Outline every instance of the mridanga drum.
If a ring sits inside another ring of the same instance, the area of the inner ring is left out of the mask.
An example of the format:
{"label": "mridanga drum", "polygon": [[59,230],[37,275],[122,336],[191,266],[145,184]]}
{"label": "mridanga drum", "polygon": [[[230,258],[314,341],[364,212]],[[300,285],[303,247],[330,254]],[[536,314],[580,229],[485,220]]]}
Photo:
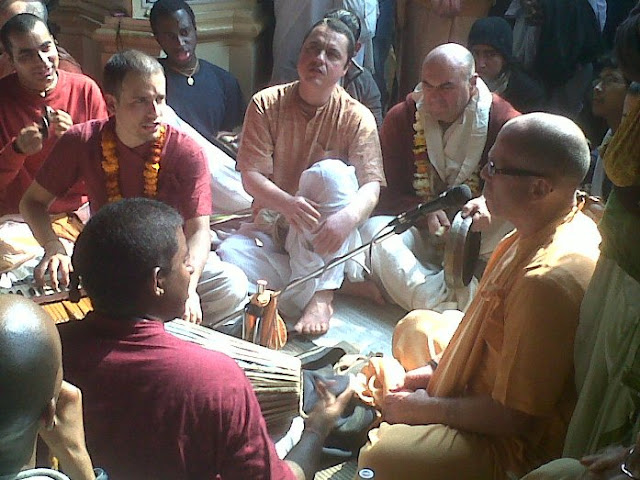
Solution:
{"label": "mridanga drum", "polygon": [[217,332],[211,329],[181,320],[175,320],[165,324],[166,330],[179,338],[201,345],[205,348],[221,352],[234,359],[247,376],[254,389],[270,434],[274,437],[281,435],[289,429],[292,419],[302,414],[302,370],[300,360],[296,357]]}

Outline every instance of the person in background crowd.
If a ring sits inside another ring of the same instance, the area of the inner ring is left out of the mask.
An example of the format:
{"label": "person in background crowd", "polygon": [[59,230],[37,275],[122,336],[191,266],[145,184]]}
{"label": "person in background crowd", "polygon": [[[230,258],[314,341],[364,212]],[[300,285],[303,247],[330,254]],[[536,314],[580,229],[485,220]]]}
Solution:
{"label": "person in background crowd", "polygon": [[629,84],[613,55],[602,57],[600,62],[601,70],[598,77],[595,81],[592,97],[592,112],[595,117],[603,118],[607,122],[608,129],[600,145],[595,151],[595,165],[592,160],[593,168],[585,181],[590,184],[588,190],[593,195],[601,197],[606,201],[613,185],[604,172],[603,158],[606,148],[612,137],[619,126],[622,119],[624,103]]}
{"label": "person in background crowd", "polygon": [[479,19],[472,25],[468,39],[468,47],[475,59],[477,73],[487,85],[490,91],[498,94],[510,103],[514,108],[523,113],[542,110],[545,104],[545,94],[541,85],[524,71],[515,61],[512,55],[513,39],[511,28],[507,21],[499,17],[487,17]]}
{"label": "person in background crowd", "polygon": [[[380,94],[378,87],[370,71],[357,63],[354,56],[351,60],[347,72],[344,77],[342,83],[343,88],[354,98],[367,107],[374,115],[378,129],[382,124],[382,108]],[[345,9],[336,9],[327,13],[324,18],[335,18],[343,22],[351,31],[356,41],[355,54],[363,47],[360,42],[361,28],[361,22],[355,13]]]}

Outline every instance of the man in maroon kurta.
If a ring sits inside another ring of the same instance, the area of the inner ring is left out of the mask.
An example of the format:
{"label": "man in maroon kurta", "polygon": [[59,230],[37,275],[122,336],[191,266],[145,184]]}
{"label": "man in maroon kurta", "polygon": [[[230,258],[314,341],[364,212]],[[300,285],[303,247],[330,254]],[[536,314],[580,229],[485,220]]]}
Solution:
{"label": "man in maroon kurta", "polygon": [[203,151],[189,136],[163,123],[161,117],[165,96],[165,79],[161,65],[154,59],[140,52],[131,50],[115,54],[105,65],[105,91],[115,113],[112,119],[93,121],[72,127],[58,143],[21,201],[20,210],[45,252],[44,257],[33,274],[40,282],[47,271],[55,287],[59,275],[64,286],[69,282],[70,259],[45,218],[46,206],[56,198],[65,195],[76,182],[83,180],[87,186],[91,211],[95,213],[103,205],[121,198],[146,196],[160,200],[174,207],[183,215],[190,258],[194,269],[184,318],[190,321],[212,323],[240,309],[247,300],[247,278],[239,268],[221,261],[211,247],[209,219],[212,209],[209,169]]}
{"label": "man in maroon kurta", "polygon": [[[476,198],[466,207],[474,217],[475,229],[488,223],[488,213],[482,196],[482,183],[478,173],[487,161],[487,154],[503,124],[519,114],[507,102],[492,94],[476,74],[473,57],[467,49],[457,44],[445,44],[435,49],[426,56],[423,66],[421,81],[415,91],[388,112],[381,130],[381,142],[387,187],[382,190],[380,201],[375,211],[379,216],[371,218],[362,228],[363,240],[369,240],[396,215],[433,199],[449,188],[463,183],[468,185]],[[469,288],[449,288],[444,279],[442,234],[449,228],[454,213],[440,210],[426,215],[416,226],[375,246],[370,257],[373,282],[364,285],[352,284],[366,293],[379,295],[373,285],[381,288],[397,304],[408,310],[429,308],[437,310],[454,309],[464,310],[473,295],[475,283]],[[488,254],[508,229],[494,222],[482,239],[494,240],[483,244],[482,251]]]}
{"label": "man in maroon kurta", "polygon": [[[48,10],[43,0],[8,0],[0,3],[0,28],[11,18],[16,15],[23,13],[30,13],[37,16],[47,23],[48,19]],[[59,56],[59,69],[72,73],[83,74],[82,69],[80,65],[65,49],[56,44]],[[9,55],[0,49],[0,79],[15,72]]]}
{"label": "man in maroon kurta", "polygon": [[294,480],[312,477],[324,440],[352,395],[349,389],[336,398],[320,386],[318,404],[307,418],[301,440],[286,457],[286,462],[278,458],[251,384],[236,363],[226,355],[177,338],[165,330],[165,322],[181,315],[193,273],[182,228],[183,219],[175,210],[160,202],[138,198],[109,204],[92,217],[79,237],[73,256],[74,272],[80,277],[95,309],[83,322],[70,322],[60,326],[65,376],[82,389],[87,443],[95,461],[104,463],[113,478],[129,479]]}
{"label": "man in maroon kurta", "polygon": [[[60,136],[74,124],[94,119],[107,118],[107,108],[99,87],[88,77],[58,70],[59,59],[55,43],[43,21],[30,14],[20,14],[8,21],[3,28],[3,41],[5,50],[10,56],[16,72],[0,80],[0,214],[18,213],[19,201]],[[85,192],[82,186],[78,185],[49,208],[52,213],[67,212],[77,209],[82,203]],[[48,131],[39,129],[42,119],[46,114],[49,124]]]}

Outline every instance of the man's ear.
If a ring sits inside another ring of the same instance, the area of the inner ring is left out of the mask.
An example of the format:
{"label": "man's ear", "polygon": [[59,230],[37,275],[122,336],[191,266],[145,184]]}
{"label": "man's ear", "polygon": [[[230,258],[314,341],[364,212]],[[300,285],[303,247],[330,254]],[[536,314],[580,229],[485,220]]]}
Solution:
{"label": "man's ear", "polygon": [[45,429],[50,430],[55,426],[56,401],[57,399],[53,396],[47,404],[41,416],[41,420],[44,425]]}
{"label": "man's ear", "polygon": [[552,184],[548,178],[542,177],[535,177],[530,187],[530,192],[535,200],[539,200],[543,199],[551,193],[553,192],[554,188]]}
{"label": "man's ear", "polygon": [[106,105],[107,105],[108,113],[111,116],[115,115],[117,100],[114,95],[106,93],[104,94]]}
{"label": "man's ear", "polygon": [[153,272],[149,280],[149,290],[151,294],[157,297],[161,297],[165,291],[164,289],[165,277],[160,266],[155,266],[152,272]]}
{"label": "man's ear", "polygon": [[355,44],[354,52],[354,56],[359,53],[360,50],[362,46],[362,43],[358,41]]}

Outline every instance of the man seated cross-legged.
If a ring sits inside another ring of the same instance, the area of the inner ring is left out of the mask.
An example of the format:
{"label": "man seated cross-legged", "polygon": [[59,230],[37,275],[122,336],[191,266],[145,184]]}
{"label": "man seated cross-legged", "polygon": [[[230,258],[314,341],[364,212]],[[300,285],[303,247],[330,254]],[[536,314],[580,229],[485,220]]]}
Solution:
{"label": "man seated cross-legged", "polygon": [[[476,72],[472,54],[461,45],[448,43],[435,48],[424,59],[420,80],[415,89],[405,100],[392,108],[385,118],[380,134],[387,188],[383,189],[373,216],[360,229],[364,241],[368,241],[381,231],[395,216],[436,198],[450,187],[467,184],[475,197],[462,212],[469,214],[474,207],[472,230],[482,230],[481,257],[486,260],[502,237],[512,228],[507,222],[495,220],[487,226],[480,173],[499,131],[506,122],[519,114],[508,102],[491,93]],[[450,209],[428,213],[408,230],[375,245],[368,256],[371,270],[370,280],[358,283],[344,283],[343,292],[370,297],[381,304],[384,295],[404,309],[465,310],[473,297],[477,284],[475,279],[466,287],[450,287],[445,280],[444,265],[444,231],[449,228],[456,212]],[[442,325],[448,330],[454,331],[459,318],[452,316]],[[437,343],[445,346],[449,338],[438,335]]]}
{"label": "man seated cross-legged", "polygon": [[[265,89],[253,97],[247,110],[237,162],[246,191],[254,197],[254,213],[266,208],[282,215],[290,227],[280,246],[271,236],[272,225],[262,221],[264,211],[252,223],[243,225],[237,234],[224,241],[219,250],[222,259],[242,267],[252,283],[263,278],[275,290],[318,269],[359,243],[358,226],[368,217],[377,202],[381,183],[385,182],[375,119],[369,110],[350,96],[338,83],[347,71],[355,43],[352,33],[341,21],[331,18],[321,20],[308,33],[301,48],[298,64],[299,81]],[[285,317],[293,318],[295,330],[305,334],[321,334],[327,331],[332,313],[333,291],[341,286],[347,265],[326,271],[321,277],[284,292],[278,305]]]}
{"label": "man seated cross-legged", "polygon": [[63,362],[66,378],[82,389],[84,395],[86,439],[93,457],[113,478],[134,479],[200,480],[204,479],[291,480],[311,478],[325,438],[352,396],[349,387],[337,398],[318,384],[319,401],[306,419],[301,439],[284,460],[278,458],[251,384],[233,359],[223,354],[180,339],[166,331],[164,323],[182,315],[194,272],[183,228],[183,217],[164,203],[136,197],[109,204],[92,217],[79,237],[73,254],[74,286],[80,281],[95,308],[83,321],[59,325],[63,348]]}
{"label": "man seated cross-legged", "polygon": [[438,364],[430,357],[423,327],[438,313],[424,310],[412,312],[399,323],[393,335],[393,353],[407,372],[382,399],[383,424],[369,433],[369,443],[360,451],[359,466],[374,469],[376,479],[504,479],[518,476],[560,454],[576,397],[573,379],[573,342],[578,322],[581,302],[598,258],[600,237],[594,222],[580,211],[583,203],[576,199],[576,190],[589,168],[589,144],[578,127],[566,118],[537,112],[510,120],[500,131],[482,173],[485,184],[484,192],[489,212],[512,222],[516,229],[501,241],[490,259],[478,291]]}
{"label": "man seated cross-legged", "polygon": [[47,270],[55,284],[59,274],[64,285],[68,283],[70,259],[50,227],[45,209],[56,198],[62,196],[79,180],[84,180],[88,191],[91,210],[94,214],[104,205],[122,198],[143,196],[160,200],[178,209],[185,220],[185,232],[194,273],[190,278],[190,286],[184,318],[196,323],[211,323],[239,309],[246,300],[247,286],[246,275],[235,266],[222,262],[211,249],[209,218],[212,207],[209,171],[203,151],[188,135],[163,123],[161,115],[165,99],[165,79],[162,67],[157,60],[143,53],[131,50],[115,54],[106,64],[104,74],[105,92],[114,116],[107,120],[92,121],[74,126],[60,139],[21,201],[21,211],[38,241],[44,248],[45,254],[35,273],[38,278]]}

